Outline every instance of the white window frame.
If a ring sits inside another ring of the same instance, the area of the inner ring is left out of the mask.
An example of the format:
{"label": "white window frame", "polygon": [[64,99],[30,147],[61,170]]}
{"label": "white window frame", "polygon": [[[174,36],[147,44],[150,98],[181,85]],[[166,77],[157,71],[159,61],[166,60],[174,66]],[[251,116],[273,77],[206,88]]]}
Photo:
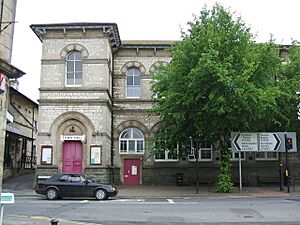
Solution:
{"label": "white window frame", "polygon": [[[124,130],[123,130],[121,134],[120,133],[119,142],[119,154],[144,154],[145,149],[145,145],[144,136],[142,132],[137,128],[128,128]],[[130,141],[134,141],[134,151],[129,151],[129,143]],[[138,133],[143,137],[141,138],[133,138],[133,133],[134,131],[138,131]],[[123,133],[129,131],[130,133],[130,137],[128,138],[122,138]],[[142,149],[140,152],[138,149],[138,144],[141,140],[142,142]],[[124,142],[126,145],[126,151],[122,150],[121,147],[121,146]]]}
{"label": "white window frame", "polygon": [[[264,153],[264,157],[260,158],[257,158],[256,152],[255,155],[255,160],[258,161],[277,161],[279,156],[278,157],[278,152],[261,152],[259,153]],[[276,157],[275,158],[273,157],[268,157],[268,154],[266,153],[276,153]]]}
{"label": "white window frame", "polygon": [[[65,66],[66,70],[65,75],[65,86],[68,87],[78,87],[82,86],[83,74],[83,70],[82,57],[82,53],[79,51],[70,51],[66,57]],[[69,74],[68,67],[68,62],[73,62],[74,64],[74,71],[72,71],[73,73],[73,84],[68,84],[68,72]],[[69,60],[69,58],[72,53],[76,53],[76,52],[81,54],[81,60]],[[80,84],[75,84],[75,76],[76,72],[81,72],[81,77]],[[76,63],[79,63],[80,61],[82,70],[80,71],[76,71]]]}
{"label": "white window frame", "polygon": [[[213,159],[213,155],[212,146],[211,144],[210,148],[204,147],[205,148],[200,148],[198,154],[198,160],[201,161],[212,161]],[[206,150],[204,151],[210,150],[211,158],[207,159],[209,158],[204,158],[203,160],[201,152],[203,149],[203,151]],[[194,152],[193,154],[189,154],[188,156],[188,160],[191,161],[196,161],[196,158]]]}
{"label": "white window frame", "polygon": [[179,161],[178,152],[179,146],[177,143],[176,149],[174,149],[177,153],[177,158],[175,159],[169,158],[168,153],[169,155],[170,150],[168,149],[162,149],[160,150],[165,152],[164,153],[165,158],[163,159],[157,159],[155,154],[154,156],[154,161],[157,162],[175,162]]}
{"label": "white window frame", "polygon": [[[233,161],[238,161],[239,159],[238,152],[235,152],[231,150],[233,149],[229,148],[230,153],[231,151],[230,160]],[[241,160],[244,161],[246,160],[246,152],[241,152]],[[237,153],[237,157],[236,155]]]}
{"label": "white window frame", "polygon": [[[125,89],[126,94],[126,98],[135,99],[141,98],[141,72],[139,68],[135,67],[131,67],[130,69],[129,67],[126,73],[126,91]],[[138,85],[133,85],[135,84],[129,85],[128,84],[128,79],[129,77],[133,77],[133,84],[136,77],[138,77],[140,81],[140,84]],[[134,93],[134,89],[139,89],[139,93],[138,97],[137,95],[132,96],[128,96],[128,91],[131,87],[133,89],[133,93]],[[135,71],[133,75],[128,75],[128,73],[130,70],[137,71],[139,71],[138,74],[135,74]]]}

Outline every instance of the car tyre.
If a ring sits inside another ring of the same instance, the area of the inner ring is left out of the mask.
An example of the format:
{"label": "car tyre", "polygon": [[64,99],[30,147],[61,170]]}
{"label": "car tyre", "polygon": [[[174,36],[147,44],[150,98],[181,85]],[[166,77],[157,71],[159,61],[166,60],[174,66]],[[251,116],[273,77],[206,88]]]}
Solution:
{"label": "car tyre", "polygon": [[108,198],[108,196],[107,191],[106,191],[103,189],[99,189],[95,192],[95,196],[97,200],[104,200]]}
{"label": "car tyre", "polygon": [[58,198],[58,191],[54,188],[50,188],[46,191],[46,195],[47,199],[52,200],[54,200]]}

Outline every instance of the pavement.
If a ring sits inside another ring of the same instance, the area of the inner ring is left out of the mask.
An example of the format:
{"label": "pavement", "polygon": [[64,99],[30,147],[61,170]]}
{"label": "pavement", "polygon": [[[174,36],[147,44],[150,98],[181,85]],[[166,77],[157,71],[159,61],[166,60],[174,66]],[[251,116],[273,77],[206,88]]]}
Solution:
{"label": "pavement", "polygon": [[[250,187],[243,187],[242,192],[240,192],[239,186],[231,193],[217,193],[214,188],[209,189],[207,185],[201,185],[198,189],[194,186],[161,186],[157,185],[151,186],[142,185],[138,186],[118,186],[119,191],[117,199],[125,199],[155,198],[210,198],[260,198],[283,197],[290,197],[295,196],[300,197],[300,186],[290,187],[290,193],[287,193],[287,190],[280,191],[278,186]],[[35,192],[33,188],[34,174],[28,174],[26,175],[22,175],[9,178],[3,182],[2,191],[3,193],[8,192],[14,193],[16,201],[18,197],[30,196],[34,197],[39,196]],[[4,222],[8,221],[2,224],[13,225],[17,224],[20,225],[47,225],[51,224],[68,225],[81,224],[90,225],[92,224],[73,221],[69,221],[60,219],[58,223],[51,223],[51,218],[43,217],[18,217],[14,216],[14,218],[5,217],[5,212],[4,215]]]}

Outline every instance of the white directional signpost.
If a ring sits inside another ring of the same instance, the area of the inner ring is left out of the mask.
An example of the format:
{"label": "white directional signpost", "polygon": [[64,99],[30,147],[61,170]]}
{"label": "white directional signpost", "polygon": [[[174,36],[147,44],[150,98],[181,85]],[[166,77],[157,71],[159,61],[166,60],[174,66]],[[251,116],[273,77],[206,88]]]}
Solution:
{"label": "white directional signpost", "polygon": [[255,152],[262,151],[260,152],[278,151],[281,143],[282,143],[280,138],[277,133],[235,133],[232,140],[233,147],[233,151],[250,152]]}
{"label": "white directional signpost", "polygon": [[291,141],[291,146],[288,151],[289,152],[297,152],[296,137],[296,132],[283,132],[265,133],[261,133],[231,132],[232,148],[232,152],[239,152],[239,163],[240,185],[240,192],[242,192],[242,187],[241,164],[241,158],[240,156],[241,152],[286,152],[287,156],[287,146],[286,140],[287,136]]}
{"label": "white directional signpost", "polygon": [[14,204],[15,200],[14,197],[14,193],[1,193],[0,203],[1,205],[0,223],[0,225],[2,225],[3,219],[4,205],[7,204]]}
{"label": "white directional signpost", "polygon": [[237,133],[233,141],[234,146],[236,147],[237,151],[245,151],[249,152],[258,151],[258,142],[257,133]]}
{"label": "white directional signpost", "polygon": [[281,143],[281,141],[279,137],[276,133],[259,133],[259,150],[262,151],[266,152],[271,151],[276,151],[278,150]]}

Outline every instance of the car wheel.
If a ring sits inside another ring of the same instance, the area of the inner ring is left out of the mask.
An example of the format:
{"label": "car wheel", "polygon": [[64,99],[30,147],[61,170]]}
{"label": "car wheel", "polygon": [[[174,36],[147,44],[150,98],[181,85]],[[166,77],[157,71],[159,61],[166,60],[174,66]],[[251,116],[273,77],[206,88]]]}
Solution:
{"label": "car wheel", "polygon": [[46,193],[46,195],[47,199],[52,200],[54,200],[58,198],[58,194],[57,190],[53,188],[49,188]]}
{"label": "car wheel", "polygon": [[95,192],[95,196],[97,200],[103,200],[107,199],[108,196],[106,191],[103,189],[99,189]]}

